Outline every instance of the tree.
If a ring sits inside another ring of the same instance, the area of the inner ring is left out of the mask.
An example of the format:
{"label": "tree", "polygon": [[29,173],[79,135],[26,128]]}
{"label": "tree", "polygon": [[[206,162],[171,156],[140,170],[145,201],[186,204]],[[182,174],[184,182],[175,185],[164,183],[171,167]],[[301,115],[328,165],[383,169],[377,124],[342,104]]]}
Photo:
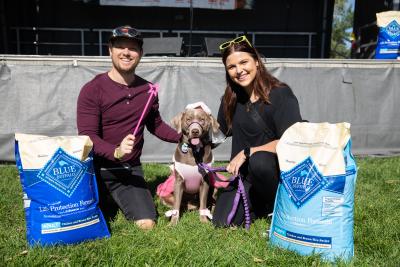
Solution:
{"label": "tree", "polygon": [[334,9],[332,31],[331,43],[331,47],[330,58],[350,58],[350,54],[351,50],[349,45],[351,37],[351,31],[349,31],[353,26],[353,20],[354,14],[352,6],[348,1],[344,0],[335,0],[335,4]]}

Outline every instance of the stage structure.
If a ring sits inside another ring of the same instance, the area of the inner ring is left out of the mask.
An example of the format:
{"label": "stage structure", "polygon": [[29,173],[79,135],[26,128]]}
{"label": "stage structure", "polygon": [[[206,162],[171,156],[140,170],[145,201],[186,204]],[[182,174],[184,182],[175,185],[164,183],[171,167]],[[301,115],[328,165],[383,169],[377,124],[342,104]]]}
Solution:
{"label": "stage structure", "polygon": [[[393,155],[400,154],[400,110],[397,105],[400,101],[400,62],[387,60],[327,60],[265,59],[266,67],[277,77],[291,86],[298,99],[303,118],[311,122],[328,122],[333,123],[345,121],[351,123],[351,130],[354,153],[360,155]],[[0,104],[2,108],[0,115],[0,161],[14,161],[14,132],[54,136],[61,135],[76,135],[76,103],[80,88],[97,74],[109,70],[111,63],[109,57],[51,57],[2,55],[0,59]],[[225,85],[225,71],[220,58],[144,57],[136,72],[144,78],[160,84],[160,110],[164,120],[169,121],[189,103],[204,101],[216,116]],[[162,142],[152,136],[145,130],[145,146],[142,157],[143,161],[156,162],[170,162],[175,145]],[[215,150],[216,160],[229,160],[230,140]]]}
{"label": "stage structure", "polygon": [[[101,56],[108,54],[107,43],[111,30],[117,26],[130,25],[140,29],[146,38],[182,38],[182,52],[177,56],[219,56],[208,49],[210,43],[206,44],[206,38],[221,38],[230,39],[245,34],[250,38],[257,49],[267,57],[292,58],[325,58],[329,57],[334,0],[288,0],[282,1],[246,0],[184,0],[56,0],[27,1],[23,0],[2,0],[0,4],[0,54],[51,55]],[[162,54],[162,44],[158,51],[152,50],[157,54]],[[163,43],[169,43],[167,39]]]}

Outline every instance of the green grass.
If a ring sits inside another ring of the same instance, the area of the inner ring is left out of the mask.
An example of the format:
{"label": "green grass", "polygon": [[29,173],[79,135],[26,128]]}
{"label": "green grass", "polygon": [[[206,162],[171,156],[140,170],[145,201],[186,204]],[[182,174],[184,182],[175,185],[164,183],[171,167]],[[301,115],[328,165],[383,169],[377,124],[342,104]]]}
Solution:
{"label": "green grass", "polygon": [[[243,229],[216,229],[210,225],[200,224],[196,211],[184,213],[178,226],[172,228],[167,225],[167,220],[161,216],[155,229],[148,232],[142,232],[129,222],[119,213],[115,221],[111,223],[112,238],[87,242],[78,245],[28,248],[25,237],[25,223],[21,188],[17,171],[14,165],[1,165],[0,170],[0,266],[167,266],[330,266],[330,263],[325,262],[315,255],[303,257],[291,252],[267,246],[266,230],[269,228],[270,220],[257,220],[251,227],[250,232]],[[400,258],[400,157],[392,158],[367,158],[357,159],[359,170],[356,189],[355,204],[355,259],[346,265],[355,266],[399,266]],[[157,184],[166,179],[169,173],[168,166],[157,164],[146,164],[144,168],[146,177],[153,192]],[[168,210],[155,200],[160,214]],[[336,266],[347,266],[342,262],[337,262]]]}

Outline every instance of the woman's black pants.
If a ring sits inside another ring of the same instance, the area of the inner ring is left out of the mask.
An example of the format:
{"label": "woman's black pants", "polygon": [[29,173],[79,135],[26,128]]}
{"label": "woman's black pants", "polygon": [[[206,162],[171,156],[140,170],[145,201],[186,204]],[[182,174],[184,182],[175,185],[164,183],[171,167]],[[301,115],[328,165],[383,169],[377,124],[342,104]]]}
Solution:
{"label": "woman's black pants", "polygon": [[[251,215],[251,219],[265,217],[272,212],[279,179],[279,169],[276,154],[268,152],[261,151],[252,154],[248,162],[243,165],[241,169],[244,174],[243,182],[247,197]],[[234,183],[232,183],[226,188],[221,189],[218,196],[213,216],[213,225],[221,227],[228,226],[227,219],[230,212],[231,212],[238,186],[237,178]],[[232,220],[230,225],[242,225],[244,221],[245,215],[243,201],[241,198],[236,213]]]}

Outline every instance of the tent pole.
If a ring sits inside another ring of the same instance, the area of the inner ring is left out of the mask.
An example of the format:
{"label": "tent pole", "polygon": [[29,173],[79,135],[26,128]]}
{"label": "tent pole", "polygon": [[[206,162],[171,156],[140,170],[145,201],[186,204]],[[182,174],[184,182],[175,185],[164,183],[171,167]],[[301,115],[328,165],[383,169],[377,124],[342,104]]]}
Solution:
{"label": "tent pole", "polygon": [[193,22],[193,0],[190,0],[190,25],[189,42],[189,46],[188,55],[191,56],[192,54],[192,38]]}

